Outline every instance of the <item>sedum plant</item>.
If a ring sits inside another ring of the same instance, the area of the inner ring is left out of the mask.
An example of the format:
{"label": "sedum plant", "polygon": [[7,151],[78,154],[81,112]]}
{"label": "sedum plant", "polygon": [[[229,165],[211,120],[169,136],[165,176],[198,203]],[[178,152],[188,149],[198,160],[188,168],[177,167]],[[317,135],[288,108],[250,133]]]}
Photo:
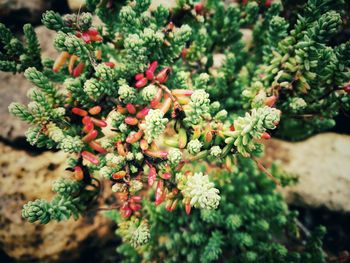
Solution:
{"label": "sedum plant", "polygon": [[[168,77],[178,73],[171,66],[180,58],[181,52],[190,39],[191,29],[188,25],[176,26],[168,21],[169,11],[161,6],[153,11],[149,11],[150,0],[129,1],[122,7],[118,4],[88,2],[88,8],[96,8],[96,13],[104,20],[109,12],[114,12],[113,25],[106,21],[106,26],[92,26],[92,15],[88,13],[61,16],[51,11],[44,13],[42,21],[48,28],[58,32],[53,43],[60,53],[56,60],[43,60],[43,67],[28,67],[23,74],[35,86],[27,93],[31,101],[27,106],[14,102],[8,107],[11,113],[31,125],[26,134],[29,144],[65,151],[68,155],[67,169],[72,175],[54,182],[52,190],[57,194],[52,200],[32,200],[23,207],[22,216],[30,222],[38,222],[45,224],[52,220],[62,221],[72,217],[76,218],[94,203],[101,189],[101,180],[107,180],[117,199],[111,208],[118,210],[125,220],[125,224],[134,227],[134,234],[130,238],[131,244],[140,245],[149,240],[147,217],[142,208],[142,199],[151,198],[157,206],[165,202],[169,212],[181,205],[188,215],[193,207],[209,211],[217,209],[221,198],[220,192],[210,180],[207,174],[183,172],[183,166],[201,160],[218,165],[231,162],[235,155],[250,157],[261,154],[261,147],[257,140],[265,136],[267,130],[275,129],[280,119],[280,110],[264,106],[230,122],[226,119],[227,113],[218,102],[211,102],[202,82],[195,82],[192,88],[177,87],[168,82]],[[151,195],[142,194],[153,189],[155,193]]]}
{"label": "sedum plant", "polygon": [[[33,200],[24,205],[22,215],[27,221],[45,224],[52,220],[60,221],[80,217],[87,209],[95,208],[103,184],[111,188],[113,204],[96,209],[113,211],[108,215],[118,222],[117,234],[124,240],[118,251],[126,256],[126,262],[153,262],[162,261],[209,262],[232,257],[232,262],[321,262],[325,259],[321,249],[323,229],[315,232],[301,251],[289,251],[282,241],[287,237],[298,243],[301,239],[294,212],[289,212],[280,195],[274,192],[274,185],[288,181],[275,170],[270,173],[255,159],[264,152],[259,140],[270,138],[270,131],[275,130],[282,116],[282,128],[277,131],[282,136],[297,139],[319,130],[321,121],[333,119],[341,107],[347,104],[348,80],[348,42],[337,45],[330,45],[330,38],[339,31],[345,15],[343,2],[309,0],[303,14],[298,14],[295,23],[282,17],[283,5],[269,1],[247,1],[226,5],[221,1],[178,1],[176,9],[170,10],[160,6],[150,11],[150,0],[118,1],[86,0],[86,8],[90,11],[62,16],[52,11],[45,12],[41,21],[47,28],[57,31],[54,44],[60,53],[57,58],[40,59],[39,47],[34,35],[28,39],[27,47],[14,52],[9,44],[14,38],[3,25],[1,31],[8,32],[0,37],[1,70],[22,72],[35,87],[27,92],[31,102],[27,105],[12,103],[9,108],[11,113],[32,125],[25,134],[29,143],[38,147],[61,150],[67,153],[67,169],[71,174],[53,182],[52,190],[57,194],[52,200]],[[307,115],[310,109],[317,112],[316,121],[307,118],[296,124],[291,113],[294,108],[302,115]],[[253,28],[253,39],[251,43],[243,40],[242,35]],[[297,134],[294,128],[306,124],[307,133]],[[328,94],[324,86],[336,84],[337,90]],[[102,22],[98,26],[92,23],[92,14],[97,15]],[[23,52],[29,57],[35,55],[37,59],[22,60]],[[224,56],[222,63],[217,63],[217,53]],[[289,86],[281,78],[290,75]],[[315,96],[325,96],[324,100],[314,101]],[[327,68],[328,76],[319,71]],[[292,68],[286,65],[287,61],[294,63]],[[305,62],[310,54],[314,59]],[[322,108],[331,105],[327,111]]]}

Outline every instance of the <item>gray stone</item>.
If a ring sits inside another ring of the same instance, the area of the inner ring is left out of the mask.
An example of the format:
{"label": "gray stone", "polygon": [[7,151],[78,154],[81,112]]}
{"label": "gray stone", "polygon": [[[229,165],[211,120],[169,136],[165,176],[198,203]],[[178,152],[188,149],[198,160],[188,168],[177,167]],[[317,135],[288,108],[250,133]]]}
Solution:
{"label": "gray stone", "polygon": [[[53,262],[58,260],[62,262],[70,261],[79,256],[82,249],[86,249],[95,246],[103,246],[104,242],[114,234],[111,230],[111,222],[100,213],[92,212],[76,221],[72,219],[64,222],[51,222],[46,225],[32,224],[24,221],[21,216],[21,210],[23,205],[27,202],[38,198],[51,199],[53,195],[51,188],[51,184],[53,180],[64,175],[69,176],[69,172],[65,172],[65,164],[66,154],[59,152],[55,153],[51,152],[46,152],[40,155],[34,156],[29,155],[28,152],[15,150],[0,143],[0,166],[1,166],[0,177],[0,248],[11,257],[19,261],[42,262]],[[103,206],[104,198],[100,198],[100,205]],[[104,197],[108,196],[108,191],[104,191],[106,192]]]}
{"label": "gray stone", "polygon": [[350,151],[350,136],[331,133],[324,133],[313,137],[303,142],[291,143],[279,140],[269,140],[266,144],[266,152],[265,163],[270,163],[274,160],[278,160],[286,171],[299,176],[299,182],[294,186],[287,187],[281,190],[285,197],[287,202],[300,205],[306,205],[314,207],[318,207],[323,206],[334,211],[350,212]]}

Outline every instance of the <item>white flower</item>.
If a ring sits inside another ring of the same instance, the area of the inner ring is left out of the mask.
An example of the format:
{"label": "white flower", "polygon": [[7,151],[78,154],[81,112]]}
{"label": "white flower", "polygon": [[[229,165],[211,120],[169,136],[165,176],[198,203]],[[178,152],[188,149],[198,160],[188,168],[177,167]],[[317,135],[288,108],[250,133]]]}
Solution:
{"label": "white flower", "polygon": [[149,143],[151,142],[162,134],[165,128],[166,123],[168,122],[168,118],[163,118],[163,114],[161,110],[157,109],[155,110],[151,109],[145,118],[145,134]]}
{"label": "white flower", "polygon": [[187,180],[182,191],[184,197],[190,199],[190,205],[196,208],[207,209],[215,209],[218,207],[220,199],[219,190],[215,188],[213,183],[209,181],[208,175],[204,175],[201,173],[196,173],[192,176],[188,176]]}
{"label": "white flower", "polygon": [[192,140],[188,143],[187,148],[188,152],[192,155],[194,155],[200,152],[201,147],[203,146],[201,142],[197,139],[193,140]]}
{"label": "white flower", "polygon": [[222,151],[220,147],[218,146],[214,146],[212,147],[211,147],[210,151],[210,155],[214,156],[215,157],[219,157],[221,155]]}
{"label": "white flower", "polygon": [[169,150],[168,156],[168,160],[171,165],[175,166],[179,164],[182,159],[182,153],[179,149],[175,148],[173,148]]}
{"label": "white flower", "polygon": [[143,100],[148,103],[149,102],[154,98],[159,88],[152,84],[149,85],[145,87],[141,90],[140,94]]}

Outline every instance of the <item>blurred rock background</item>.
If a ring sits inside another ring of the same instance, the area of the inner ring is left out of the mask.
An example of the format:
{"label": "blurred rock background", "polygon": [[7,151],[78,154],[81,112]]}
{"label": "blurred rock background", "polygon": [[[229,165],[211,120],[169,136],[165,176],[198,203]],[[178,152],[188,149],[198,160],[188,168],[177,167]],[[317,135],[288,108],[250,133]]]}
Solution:
{"label": "blurred rock background", "polygon": [[[52,223],[43,226],[26,223],[21,219],[21,207],[25,202],[39,197],[51,198],[50,182],[64,173],[64,153],[41,151],[27,144],[24,137],[25,124],[9,115],[7,108],[12,101],[27,103],[26,93],[31,86],[21,74],[16,75],[0,72],[0,164],[1,168],[0,177],[0,262],[116,262],[115,246],[119,241],[114,237],[111,223],[101,215],[92,212],[77,221],[72,220],[61,223]],[[289,204],[301,212],[301,220],[306,227],[321,224],[327,225],[328,230],[325,247],[335,253],[342,250],[350,250],[350,136],[336,133],[324,133],[302,142],[294,143],[277,140],[271,140],[266,143],[267,157],[263,160],[267,165],[276,160],[284,167],[286,171],[299,176],[299,184],[281,190]],[[76,12],[81,7],[83,0],[0,0],[0,22],[4,23],[19,35],[23,24],[30,22],[35,25],[44,57],[55,57],[57,54],[52,45],[54,33],[40,25],[41,14],[49,8],[61,13]],[[348,131],[349,119],[339,119],[340,123],[336,128],[336,132]],[[153,6],[157,6],[160,2],[169,7],[173,6],[174,0],[153,1]]]}

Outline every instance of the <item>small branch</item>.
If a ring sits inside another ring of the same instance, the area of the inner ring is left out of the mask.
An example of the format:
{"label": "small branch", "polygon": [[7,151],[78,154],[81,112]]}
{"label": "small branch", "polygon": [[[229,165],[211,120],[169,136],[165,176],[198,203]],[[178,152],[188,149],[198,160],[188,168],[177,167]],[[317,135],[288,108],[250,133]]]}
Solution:
{"label": "small branch", "polygon": [[119,206],[112,206],[110,207],[99,207],[88,210],[89,212],[94,211],[100,212],[103,211],[108,211],[118,209],[121,207]]}
{"label": "small branch", "polygon": [[254,160],[260,170],[262,171],[269,177],[273,180],[276,185],[281,186],[281,183],[266,169],[255,157],[251,158]]}
{"label": "small branch", "polygon": [[295,221],[298,227],[304,232],[307,237],[310,237],[311,235],[310,231],[297,219],[295,219]]}
{"label": "small branch", "polygon": [[170,90],[164,85],[159,85],[160,88],[166,93],[167,93],[172,100],[174,102],[178,100],[172,95],[172,94]]}

